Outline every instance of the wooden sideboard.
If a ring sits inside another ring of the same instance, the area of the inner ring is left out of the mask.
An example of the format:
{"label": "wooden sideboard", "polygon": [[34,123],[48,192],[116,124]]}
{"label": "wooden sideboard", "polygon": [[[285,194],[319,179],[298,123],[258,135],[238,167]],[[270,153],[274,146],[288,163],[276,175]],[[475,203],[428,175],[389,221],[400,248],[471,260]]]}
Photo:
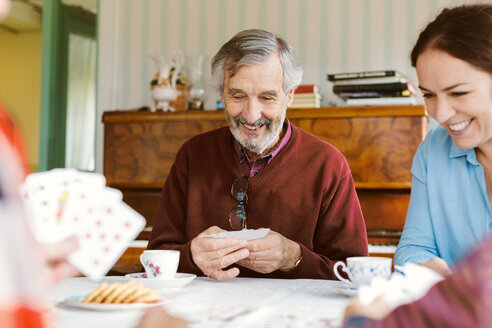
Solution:
{"label": "wooden sideboard", "polygon": [[[374,107],[339,107],[300,109],[288,109],[287,116],[291,123],[336,146],[346,157],[352,172],[367,227],[370,244],[384,244],[397,245],[404,223],[409,200],[411,181],[410,170],[414,153],[427,132],[427,118],[424,106],[396,106]],[[147,228],[140,234],[139,239],[148,239],[152,225],[161,190],[178,150],[185,141],[200,133],[226,125],[224,111],[157,112],[119,111],[105,112],[103,116],[104,130],[104,172],[108,185],[121,190],[127,203],[143,215],[147,220]],[[119,263],[138,263],[139,250],[129,249]]]}

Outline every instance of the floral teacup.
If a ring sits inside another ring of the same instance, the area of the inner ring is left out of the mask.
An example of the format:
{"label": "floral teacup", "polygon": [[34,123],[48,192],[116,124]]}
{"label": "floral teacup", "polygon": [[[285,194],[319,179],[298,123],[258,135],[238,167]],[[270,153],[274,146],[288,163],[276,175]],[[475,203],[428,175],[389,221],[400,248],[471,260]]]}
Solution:
{"label": "floral teacup", "polygon": [[146,272],[147,278],[152,279],[173,279],[177,271],[178,266],[179,262],[180,252],[176,250],[145,250],[140,256],[140,260]]}
{"label": "floral teacup", "polygon": [[[347,266],[343,261],[336,262],[333,268],[335,274],[339,280],[346,282],[351,282],[358,286],[363,285],[369,285],[374,277],[379,277],[389,279],[391,272],[392,259],[384,257],[350,257],[346,258]],[[339,274],[338,267],[341,267],[342,271],[346,272],[350,279],[350,280],[344,278]]]}

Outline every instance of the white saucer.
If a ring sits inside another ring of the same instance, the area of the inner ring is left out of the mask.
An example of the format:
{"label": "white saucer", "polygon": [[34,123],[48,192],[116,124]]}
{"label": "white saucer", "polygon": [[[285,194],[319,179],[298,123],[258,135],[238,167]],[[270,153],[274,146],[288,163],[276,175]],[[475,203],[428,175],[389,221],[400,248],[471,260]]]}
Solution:
{"label": "white saucer", "polygon": [[127,274],[124,276],[141,283],[148,287],[149,287],[155,290],[176,288],[180,288],[190,283],[196,276],[195,274],[183,273],[177,273],[173,279],[151,279],[147,278],[144,272],[140,273],[135,273]]}
{"label": "white saucer", "polygon": [[352,284],[345,283],[336,287],[336,290],[341,294],[352,297],[352,296],[356,296],[358,292],[358,289],[356,285]]}

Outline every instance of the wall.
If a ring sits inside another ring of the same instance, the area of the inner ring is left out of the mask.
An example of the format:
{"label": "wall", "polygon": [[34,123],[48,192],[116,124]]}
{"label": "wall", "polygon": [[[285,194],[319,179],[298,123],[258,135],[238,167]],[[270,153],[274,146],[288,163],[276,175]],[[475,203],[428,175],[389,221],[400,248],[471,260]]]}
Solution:
{"label": "wall", "polygon": [[[100,2],[98,36],[99,43],[98,102],[99,116],[105,110],[134,108],[150,104],[149,83],[156,71],[155,67],[148,54],[161,54],[168,59],[175,48],[184,51],[190,61],[200,53],[206,56],[206,68],[209,72],[209,62],[220,46],[240,30],[248,28],[262,28],[280,34],[297,49],[305,70],[303,82],[319,84],[323,98],[322,106],[335,98],[330,94],[331,86],[326,80],[326,73],[367,70],[396,69],[407,75],[411,80],[416,81],[416,75],[409,63],[409,53],[419,31],[442,7],[475,1],[459,0],[179,0],[106,0]],[[214,108],[218,93],[209,87],[206,108]],[[99,125],[98,145],[99,171],[102,151],[102,125]]]}
{"label": "wall", "polygon": [[28,163],[32,170],[36,170],[38,166],[40,113],[41,58],[42,40],[41,32],[23,32],[17,34],[0,29],[0,101],[7,109],[18,125],[24,137],[28,159]]}

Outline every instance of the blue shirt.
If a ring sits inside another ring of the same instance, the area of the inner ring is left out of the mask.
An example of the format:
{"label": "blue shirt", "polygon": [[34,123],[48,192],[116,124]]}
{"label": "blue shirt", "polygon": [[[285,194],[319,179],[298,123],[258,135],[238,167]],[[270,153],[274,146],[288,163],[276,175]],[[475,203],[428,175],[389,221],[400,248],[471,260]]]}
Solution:
{"label": "blue shirt", "polygon": [[408,262],[420,263],[428,261],[437,256],[443,258],[451,267],[486,236],[490,233],[492,226],[492,213],[489,202],[483,168],[477,160],[475,150],[471,149],[464,150],[456,147],[449,134],[442,126],[438,126],[430,132],[420,145],[414,157],[413,164],[411,171],[413,175],[410,201],[404,229],[395,256],[395,265],[402,265]]}

